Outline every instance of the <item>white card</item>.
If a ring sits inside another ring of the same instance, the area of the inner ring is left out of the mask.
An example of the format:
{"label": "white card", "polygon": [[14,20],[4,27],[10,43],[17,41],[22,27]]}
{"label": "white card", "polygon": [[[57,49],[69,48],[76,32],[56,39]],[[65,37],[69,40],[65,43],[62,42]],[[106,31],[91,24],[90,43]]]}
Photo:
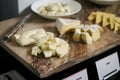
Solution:
{"label": "white card", "polygon": [[63,79],[64,80],[88,80],[88,78],[87,69],[84,69],[68,77]]}
{"label": "white card", "polygon": [[120,69],[119,62],[118,53],[116,52],[108,56],[97,61],[96,62],[96,66],[98,74],[99,80],[105,80],[117,73]]}

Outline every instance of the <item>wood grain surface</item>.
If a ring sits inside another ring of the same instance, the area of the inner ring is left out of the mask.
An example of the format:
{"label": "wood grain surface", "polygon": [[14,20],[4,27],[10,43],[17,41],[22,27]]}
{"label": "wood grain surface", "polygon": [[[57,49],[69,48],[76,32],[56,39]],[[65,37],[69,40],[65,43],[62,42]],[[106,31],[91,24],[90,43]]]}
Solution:
{"label": "wood grain surface", "polygon": [[[7,43],[1,43],[0,45],[3,47],[12,55],[18,60],[25,66],[38,76],[41,78],[50,76],[51,75],[61,71],[74,65],[86,60],[90,58],[98,55],[103,53],[105,51],[114,47],[118,45],[120,45],[120,35],[115,33],[112,31],[107,27],[106,27],[102,33],[101,38],[93,43],[88,45],[80,42],[74,42],[72,38],[73,33],[67,33],[61,37],[63,39],[67,41],[70,45],[70,49],[69,53],[62,58],[61,59],[57,57],[46,58],[46,59],[42,56],[35,57],[30,54],[32,45],[31,46],[21,47],[16,43],[14,39]],[[105,6],[96,5],[92,3],[87,0],[76,0],[81,3],[82,7],[82,10],[78,13],[74,15],[68,17],[68,18],[77,19],[81,20],[82,23],[88,24],[92,24],[92,22],[89,22],[87,19],[88,15],[93,11],[101,11],[113,13],[119,16],[119,10],[120,4],[115,5]],[[35,14],[34,14],[31,19],[27,22],[26,23],[23,28],[22,28],[16,33],[21,33],[28,30],[39,28],[43,28],[47,31],[49,31],[54,32],[57,37],[59,34],[56,28],[55,21],[51,20],[45,19]],[[3,34],[19,20],[21,19],[21,17],[17,17],[19,18],[16,18],[0,22],[0,36],[2,37]]]}

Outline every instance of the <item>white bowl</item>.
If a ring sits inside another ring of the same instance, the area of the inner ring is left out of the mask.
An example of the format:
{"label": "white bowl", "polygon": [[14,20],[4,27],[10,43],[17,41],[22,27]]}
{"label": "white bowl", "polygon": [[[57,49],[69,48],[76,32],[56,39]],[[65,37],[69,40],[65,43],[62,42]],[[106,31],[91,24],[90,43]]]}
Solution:
{"label": "white bowl", "polygon": [[110,5],[120,3],[120,0],[89,0],[92,2],[96,4],[103,5]]}
{"label": "white bowl", "polygon": [[[35,2],[31,5],[31,7],[32,11],[41,16],[48,19],[53,19],[54,20],[60,17],[64,17],[72,15],[80,11],[81,9],[81,4],[76,1],[72,0],[39,0]],[[53,16],[42,14],[38,11],[38,8],[41,6],[46,6],[50,3],[54,3],[52,2],[62,2],[66,3],[70,6],[71,10],[71,13],[69,14]]]}

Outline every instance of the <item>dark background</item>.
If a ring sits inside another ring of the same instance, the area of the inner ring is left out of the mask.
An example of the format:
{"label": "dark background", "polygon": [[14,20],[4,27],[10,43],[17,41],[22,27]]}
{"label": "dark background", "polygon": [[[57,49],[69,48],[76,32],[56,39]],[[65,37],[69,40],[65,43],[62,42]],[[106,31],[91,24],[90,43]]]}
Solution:
{"label": "dark background", "polygon": [[14,17],[18,16],[18,4],[17,0],[0,0],[0,21]]}

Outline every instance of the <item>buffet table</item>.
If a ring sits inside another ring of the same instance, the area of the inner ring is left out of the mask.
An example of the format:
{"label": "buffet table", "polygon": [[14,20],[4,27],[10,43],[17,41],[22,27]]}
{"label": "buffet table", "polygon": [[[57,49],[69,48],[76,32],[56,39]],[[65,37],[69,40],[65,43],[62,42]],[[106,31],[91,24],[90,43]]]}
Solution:
{"label": "buffet table", "polygon": [[[101,54],[107,50],[111,49],[119,45],[120,45],[120,35],[115,33],[111,30],[109,28],[105,27],[101,37],[100,39],[96,41],[91,44],[87,44],[76,42],[75,43],[71,37],[72,33],[65,34],[62,38],[70,43],[70,52],[62,58],[61,59],[57,57],[46,58],[42,57],[35,57],[30,54],[31,48],[33,46],[21,47],[19,46],[13,38],[10,42],[6,43],[1,42],[0,45],[7,51],[15,58],[19,61],[26,67],[36,75],[41,78],[44,78],[57,73],[68,68],[80,63],[90,58],[98,55]],[[74,19],[79,19],[84,24],[92,24],[92,22],[88,21],[87,18],[89,14],[93,11],[100,11],[113,13],[117,15],[119,15],[119,10],[120,4],[115,5],[105,6],[96,5],[92,3],[87,0],[76,0],[81,3],[82,7],[81,11],[69,17],[69,18]],[[59,34],[55,26],[56,21],[43,18],[34,13],[33,14],[30,20],[23,25],[25,26],[21,28],[17,33],[21,33],[28,30],[39,28],[43,27],[46,31],[50,31],[56,33],[54,34]],[[7,20],[0,22],[0,37],[2,40],[3,35],[14,25],[25,16],[23,14],[22,16]],[[28,13],[29,13],[28,11],[25,15]]]}

